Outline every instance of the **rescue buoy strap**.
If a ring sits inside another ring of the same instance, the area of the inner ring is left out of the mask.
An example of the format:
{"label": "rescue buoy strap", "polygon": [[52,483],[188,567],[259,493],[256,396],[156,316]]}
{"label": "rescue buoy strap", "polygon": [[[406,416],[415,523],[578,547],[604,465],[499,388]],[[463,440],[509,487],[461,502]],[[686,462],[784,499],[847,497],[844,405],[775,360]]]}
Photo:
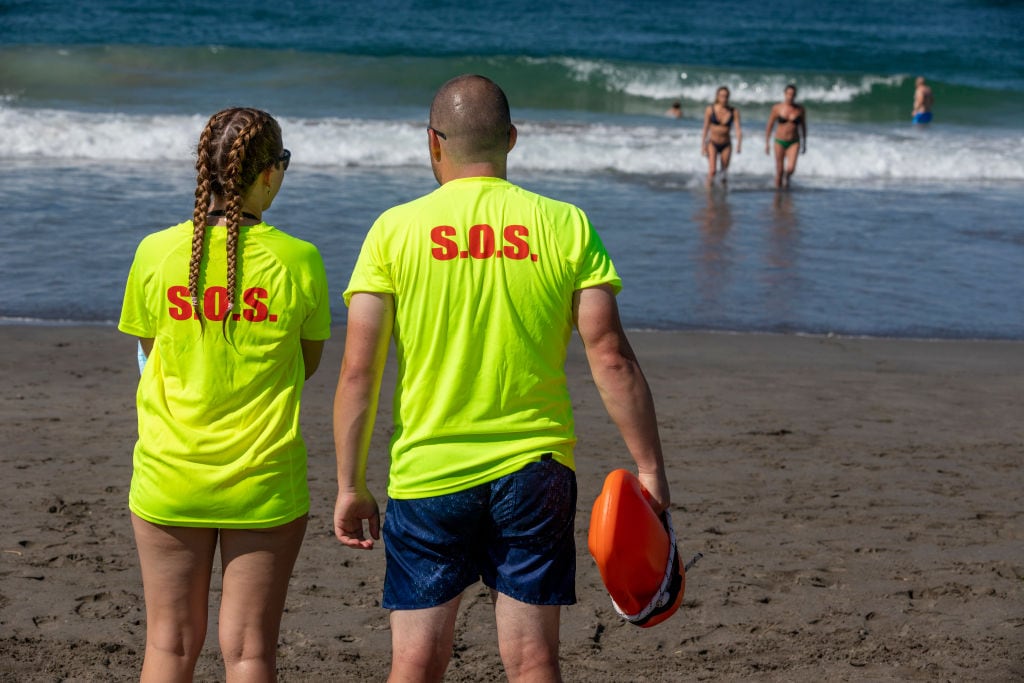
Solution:
{"label": "rescue buoy strap", "polygon": [[612,604],[616,611],[622,618],[635,624],[643,624],[659,610],[672,603],[681,583],[679,575],[679,566],[677,552],[677,541],[672,524],[670,512],[666,509],[662,514],[664,526],[669,535],[670,547],[669,555],[663,579],[659,589],[645,607],[635,614],[631,615],[623,611],[612,597]]}

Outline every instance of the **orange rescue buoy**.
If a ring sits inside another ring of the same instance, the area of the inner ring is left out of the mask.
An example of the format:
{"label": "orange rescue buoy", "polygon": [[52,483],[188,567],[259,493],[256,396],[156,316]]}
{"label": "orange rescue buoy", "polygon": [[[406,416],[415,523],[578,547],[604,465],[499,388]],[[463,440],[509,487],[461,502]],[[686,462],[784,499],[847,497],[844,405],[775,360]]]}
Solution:
{"label": "orange rescue buoy", "polygon": [[593,506],[588,536],[588,547],[597,564],[616,611],[625,619],[641,627],[651,627],[667,619],[680,607],[685,588],[685,569],[679,559],[668,510],[659,517],[648,503],[649,495],[635,475],[625,469],[616,469],[607,476],[602,491]]}

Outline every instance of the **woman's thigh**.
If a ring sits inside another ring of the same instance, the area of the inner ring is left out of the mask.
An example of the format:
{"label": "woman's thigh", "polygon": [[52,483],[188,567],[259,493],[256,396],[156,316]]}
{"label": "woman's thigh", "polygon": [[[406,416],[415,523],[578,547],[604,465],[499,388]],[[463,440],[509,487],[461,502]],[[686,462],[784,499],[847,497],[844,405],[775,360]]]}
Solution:
{"label": "woman's thigh", "polygon": [[205,633],[210,579],[217,538],[217,529],[164,526],[145,521],[133,513],[131,517],[140,561],[147,615],[149,638],[159,640],[195,636],[201,639]]}
{"label": "woman's thigh", "polygon": [[221,529],[221,554],[223,569],[223,583],[219,627],[222,648],[228,656],[228,650],[243,648],[247,633],[262,633],[261,640],[268,646],[275,644],[290,577],[303,540],[308,519],[305,515],[284,525],[266,529]]}

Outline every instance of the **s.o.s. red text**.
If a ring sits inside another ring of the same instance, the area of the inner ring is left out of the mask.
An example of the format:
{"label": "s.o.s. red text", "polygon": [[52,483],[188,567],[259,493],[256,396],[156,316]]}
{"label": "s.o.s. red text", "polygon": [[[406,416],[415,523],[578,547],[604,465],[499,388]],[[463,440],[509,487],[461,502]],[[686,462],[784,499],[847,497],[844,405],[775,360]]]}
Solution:
{"label": "s.o.s. red text", "polygon": [[[230,316],[233,321],[261,322],[277,322],[278,316],[269,312],[267,305],[263,300],[269,298],[268,290],[257,287],[245,289],[242,295],[243,308]],[[226,287],[214,286],[204,290],[201,304],[204,318],[213,321],[222,321],[227,313],[228,299]],[[167,298],[170,303],[169,313],[172,319],[182,321],[191,319],[195,316],[188,287],[180,285],[167,288]]]}
{"label": "s.o.s. red text", "polygon": [[499,232],[502,243],[498,244],[497,230],[488,224],[477,224],[469,228],[464,237],[465,245],[460,248],[458,232],[455,227],[447,225],[435,226],[430,232],[431,240],[436,246],[431,249],[431,254],[434,259],[444,261],[456,259],[479,259],[504,258],[514,260],[525,260],[538,261],[538,255],[532,252],[526,239],[529,235],[529,229],[522,225],[507,225]]}

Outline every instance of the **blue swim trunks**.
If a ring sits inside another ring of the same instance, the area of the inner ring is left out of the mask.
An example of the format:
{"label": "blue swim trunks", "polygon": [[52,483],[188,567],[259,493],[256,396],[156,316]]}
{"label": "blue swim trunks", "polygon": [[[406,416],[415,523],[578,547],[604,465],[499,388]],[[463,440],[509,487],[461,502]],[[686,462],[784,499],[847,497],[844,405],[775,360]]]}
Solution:
{"label": "blue swim trunks", "polygon": [[914,115],[912,121],[913,124],[926,124],[931,122],[932,118],[932,112],[922,112]]}
{"label": "blue swim trunks", "polygon": [[466,588],[481,579],[490,588],[524,603],[538,605],[566,605],[575,603],[575,571],[576,561],[574,528],[577,488],[574,472],[547,456],[495,481],[452,494],[418,499],[393,499],[388,502],[383,529],[387,562],[382,607],[394,610],[421,609],[440,605],[460,595]]}

